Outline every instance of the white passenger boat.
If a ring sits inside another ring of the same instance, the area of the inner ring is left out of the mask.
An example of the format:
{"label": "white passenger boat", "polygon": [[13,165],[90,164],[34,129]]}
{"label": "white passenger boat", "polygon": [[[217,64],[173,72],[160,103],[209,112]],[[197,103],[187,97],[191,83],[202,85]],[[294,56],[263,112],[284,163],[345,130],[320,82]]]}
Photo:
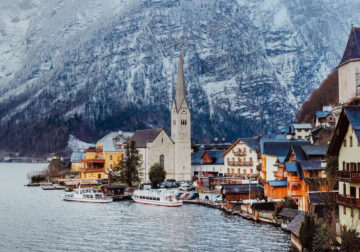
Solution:
{"label": "white passenger boat", "polygon": [[104,195],[102,192],[98,192],[96,191],[92,188],[77,188],[72,192],[68,192],[64,193],[63,200],[66,201],[76,201],[80,202],[99,203],[109,203],[113,201],[113,199],[109,196]]}
{"label": "white passenger boat", "polygon": [[160,189],[153,189],[151,190],[137,190],[133,192],[132,198],[135,202],[139,203],[155,205],[161,206],[174,207],[182,206],[183,202],[180,200],[176,199],[176,195],[177,191],[172,190]]}

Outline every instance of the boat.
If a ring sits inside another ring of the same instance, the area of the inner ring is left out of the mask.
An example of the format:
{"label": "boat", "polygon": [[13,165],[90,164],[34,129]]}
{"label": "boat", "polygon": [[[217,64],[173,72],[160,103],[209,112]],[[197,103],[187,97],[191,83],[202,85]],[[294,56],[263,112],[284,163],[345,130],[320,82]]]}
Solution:
{"label": "boat", "polygon": [[87,203],[109,203],[113,201],[113,199],[109,196],[104,195],[102,192],[97,191],[92,188],[80,188],[80,187],[75,189],[71,192],[68,192],[64,193],[63,200],[66,201],[89,202]]}
{"label": "boat", "polygon": [[41,188],[44,190],[54,190],[56,189],[53,184],[52,182],[44,182],[40,183]]}
{"label": "boat", "polygon": [[183,205],[182,201],[177,199],[176,197],[177,191],[173,190],[159,189],[153,189],[149,190],[137,190],[133,192],[132,199],[137,203],[147,204],[161,206],[174,207],[178,207]]}

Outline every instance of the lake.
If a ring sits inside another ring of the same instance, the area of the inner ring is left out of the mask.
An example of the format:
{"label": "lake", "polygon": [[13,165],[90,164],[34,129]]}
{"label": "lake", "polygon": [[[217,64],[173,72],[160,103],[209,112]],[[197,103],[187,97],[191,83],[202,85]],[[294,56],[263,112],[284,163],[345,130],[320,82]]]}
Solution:
{"label": "lake", "polygon": [[26,187],[28,172],[44,168],[48,164],[26,164],[0,163],[1,182],[0,187],[0,251],[165,251],[290,251],[290,235],[279,228],[267,224],[257,223],[235,216],[228,215],[219,210],[195,205],[186,205],[176,208],[170,208],[138,204],[131,201],[115,202],[108,204],[98,204],[74,202],[66,202],[62,200],[63,191],[45,191],[38,187]]}

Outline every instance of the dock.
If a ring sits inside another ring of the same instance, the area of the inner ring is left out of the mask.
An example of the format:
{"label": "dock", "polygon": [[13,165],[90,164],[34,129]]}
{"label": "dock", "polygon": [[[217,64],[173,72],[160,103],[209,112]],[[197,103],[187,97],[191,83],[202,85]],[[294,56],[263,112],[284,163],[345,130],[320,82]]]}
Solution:
{"label": "dock", "polygon": [[201,199],[197,199],[195,200],[183,200],[183,204],[193,204],[200,205],[211,208],[221,209],[221,203],[216,202],[208,200]]}

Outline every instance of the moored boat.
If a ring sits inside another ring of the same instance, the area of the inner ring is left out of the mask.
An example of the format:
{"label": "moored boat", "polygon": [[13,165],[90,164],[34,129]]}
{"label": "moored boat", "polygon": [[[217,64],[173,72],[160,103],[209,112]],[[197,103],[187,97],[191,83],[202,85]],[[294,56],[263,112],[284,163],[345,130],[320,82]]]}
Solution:
{"label": "moored boat", "polygon": [[77,188],[70,192],[65,192],[63,198],[64,201],[75,201],[79,202],[98,203],[109,203],[113,201],[114,200],[110,197],[105,195],[101,192],[96,191],[92,188]]}
{"label": "moored boat", "polygon": [[132,199],[137,203],[149,204],[154,205],[161,206],[174,207],[178,207],[183,205],[182,201],[177,199],[176,196],[177,191],[172,190],[160,189],[153,189],[151,190],[137,190],[133,192]]}

